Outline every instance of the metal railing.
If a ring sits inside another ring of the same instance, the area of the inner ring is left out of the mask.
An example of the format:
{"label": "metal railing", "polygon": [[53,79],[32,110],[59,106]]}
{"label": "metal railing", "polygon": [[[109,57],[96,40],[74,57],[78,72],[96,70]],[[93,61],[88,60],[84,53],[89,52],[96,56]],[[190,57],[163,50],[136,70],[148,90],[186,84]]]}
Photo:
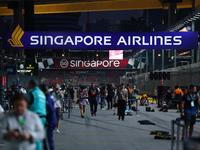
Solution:
{"label": "metal railing", "polygon": [[[187,140],[188,138],[188,128],[186,124],[185,125],[185,120],[182,118],[177,118],[176,120],[172,120],[171,123],[172,127],[171,128],[172,135],[171,136],[171,150],[175,150],[174,148],[174,144],[175,138],[174,140],[175,133],[174,135],[175,131],[174,132],[175,128],[175,125],[177,125],[177,135],[176,142],[177,140],[176,145],[176,150],[179,150],[180,140],[179,135],[180,131],[180,127],[184,128],[185,132],[185,135],[184,140]],[[196,120],[196,122],[200,122],[200,120]]]}
{"label": "metal railing", "polygon": [[[72,104],[72,102],[70,94],[69,93],[67,99],[64,99],[63,102],[64,102],[63,105],[62,115],[62,119],[63,119],[63,115],[64,113],[68,113],[68,118],[70,118],[70,114],[72,110],[71,108]],[[66,110],[67,110],[67,111],[66,112]]]}

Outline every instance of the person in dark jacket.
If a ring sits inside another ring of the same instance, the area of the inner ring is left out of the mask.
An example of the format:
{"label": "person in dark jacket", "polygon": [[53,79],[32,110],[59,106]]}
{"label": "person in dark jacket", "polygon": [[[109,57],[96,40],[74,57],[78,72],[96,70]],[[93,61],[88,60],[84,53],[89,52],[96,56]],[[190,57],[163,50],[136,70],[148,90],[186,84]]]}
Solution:
{"label": "person in dark jacket", "polygon": [[49,143],[49,146],[50,150],[54,150],[55,149],[54,146],[53,135],[53,131],[55,128],[57,124],[56,114],[55,107],[55,100],[53,96],[49,93],[48,88],[45,84],[43,84],[39,86],[40,88],[44,93],[46,97],[46,101],[47,107],[46,106],[47,112],[47,136],[48,142],[45,139],[43,143],[44,143],[44,149],[46,150],[48,149],[48,145]]}
{"label": "person in dark jacket", "polygon": [[107,96],[107,100],[108,106],[107,110],[112,109],[112,99],[114,95],[114,91],[111,85],[109,83],[107,86],[108,95]]}
{"label": "person in dark jacket", "polygon": [[96,117],[97,107],[97,94],[98,92],[96,88],[95,89],[95,85],[96,84],[92,83],[90,88],[88,92],[90,105],[91,112],[91,116],[95,115]]}

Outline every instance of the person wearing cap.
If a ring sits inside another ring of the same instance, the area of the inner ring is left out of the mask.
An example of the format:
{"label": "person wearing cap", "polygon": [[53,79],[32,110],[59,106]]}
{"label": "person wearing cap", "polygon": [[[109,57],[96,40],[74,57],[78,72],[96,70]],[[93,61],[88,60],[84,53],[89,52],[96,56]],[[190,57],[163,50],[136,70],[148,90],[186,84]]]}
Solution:
{"label": "person wearing cap", "polygon": [[126,88],[125,90],[125,86],[122,82],[121,86],[120,90],[119,88],[117,92],[117,96],[116,100],[118,101],[118,112],[119,116],[118,119],[119,121],[122,117],[122,121],[124,121],[124,117],[126,108],[126,105],[128,105],[128,92]]}

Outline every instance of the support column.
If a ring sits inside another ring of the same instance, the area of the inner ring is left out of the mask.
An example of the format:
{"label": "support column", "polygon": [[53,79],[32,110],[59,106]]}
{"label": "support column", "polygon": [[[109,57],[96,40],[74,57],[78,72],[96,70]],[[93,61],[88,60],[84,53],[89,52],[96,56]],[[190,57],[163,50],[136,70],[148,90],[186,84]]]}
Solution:
{"label": "support column", "polygon": [[148,65],[149,67],[148,63],[149,59],[148,61],[148,50],[146,50],[146,74],[148,71]]}
{"label": "support column", "polygon": [[142,54],[140,52],[140,75],[142,72],[142,67],[141,69],[142,65]]}
{"label": "support column", "polygon": [[14,28],[18,25],[22,26],[22,21],[21,23],[22,19],[22,9],[18,7],[19,8],[14,8],[13,13],[14,11],[13,15],[14,13],[13,18],[14,16]]}
{"label": "support column", "polygon": [[13,9],[13,14],[14,26],[12,27],[16,28],[17,24],[18,25],[22,26],[22,13],[23,5],[21,1],[17,2],[12,1],[14,2],[9,2],[8,5],[8,9]]}
{"label": "support column", "polygon": [[153,58],[152,57],[153,63],[152,61],[153,64],[153,72],[155,69],[155,49],[152,50]]}
{"label": "support column", "polygon": [[0,42],[1,56],[1,71],[5,70],[4,69],[4,51],[2,47],[2,38],[0,36]]}
{"label": "support column", "polygon": [[174,51],[174,67],[176,67],[177,66],[176,59],[177,52],[175,48]]}
{"label": "support column", "polygon": [[[193,48],[191,51],[191,64],[195,63],[195,56],[194,55],[195,51]],[[195,0],[192,0],[192,12],[195,11]],[[195,31],[195,21],[192,21],[192,26],[191,24],[192,30],[193,31]]]}
{"label": "support column", "polygon": [[168,27],[172,26],[175,22],[176,18],[176,14],[175,13],[177,4],[172,2],[173,3],[169,3],[168,12]]}
{"label": "support column", "polygon": [[196,62],[199,62],[200,60],[200,42],[198,42],[198,46],[197,53]]}
{"label": "support column", "polygon": [[34,31],[34,1],[26,1],[24,4],[25,13],[24,14],[24,30],[27,31]]}
{"label": "support column", "polygon": [[162,49],[162,71],[164,68],[164,55],[165,51],[166,50]]}
{"label": "support column", "polygon": [[[32,0],[28,1],[25,1],[24,4],[24,30],[27,31],[34,31],[34,1]],[[25,48],[26,59],[28,59],[25,61],[29,61],[30,64],[34,64],[34,74],[38,75],[36,74],[38,74],[37,66],[38,66],[35,62],[35,51],[31,49],[30,50],[26,50]]]}

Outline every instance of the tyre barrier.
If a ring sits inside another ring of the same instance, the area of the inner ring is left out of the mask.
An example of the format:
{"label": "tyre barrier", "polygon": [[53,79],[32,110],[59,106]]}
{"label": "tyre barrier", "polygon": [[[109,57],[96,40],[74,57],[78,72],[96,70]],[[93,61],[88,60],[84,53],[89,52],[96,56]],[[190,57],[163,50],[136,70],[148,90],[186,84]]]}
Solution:
{"label": "tyre barrier", "polygon": [[[160,139],[167,140],[171,140],[172,136],[173,135],[169,135],[169,132],[165,131],[152,131],[151,130],[150,135],[155,135],[154,138],[155,139]],[[174,138],[175,139],[176,139],[175,135]]]}
{"label": "tyre barrier", "polygon": [[141,124],[139,125],[156,125],[156,124],[148,120],[140,120],[137,122]]}
{"label": "tyre barrier", "polygon": [[169,132],[165,131],[152,131],[151,130],[150,135],[169,135]]}
{"label": "tyre barrier", "polygon": [[[154,139],[160,139],[167,140],[171,140],[172,138],[172,136],[170,135],[155,135]],[[174,141],[176,138],[176,136],[174,136]]]}

